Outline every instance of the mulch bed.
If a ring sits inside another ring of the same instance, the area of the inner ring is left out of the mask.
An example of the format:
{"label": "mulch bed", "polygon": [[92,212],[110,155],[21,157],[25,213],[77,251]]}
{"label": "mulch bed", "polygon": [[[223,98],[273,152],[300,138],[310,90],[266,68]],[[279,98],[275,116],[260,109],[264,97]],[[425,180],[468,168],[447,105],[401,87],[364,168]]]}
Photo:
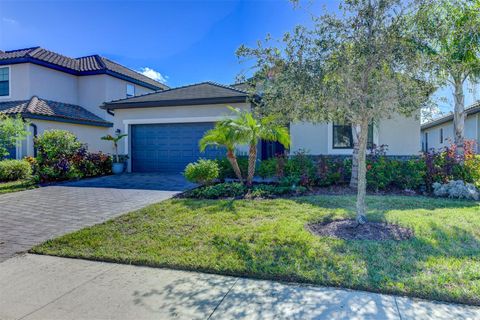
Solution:
{"label": "mulch bed", "polygon": [[407,240],[413,237],[413,230],[393,224],[389,224],[382,222],[368,222],[362,225],[358,225],[356,221],[351,219],[346,219],[344,220],[337,220],[326,222],[311,224],[307,225],[307,227],[314,235],[332,237],[347,240],[375,240],[380,241],[391,240],[395,240],[399,241],[403,240]]}

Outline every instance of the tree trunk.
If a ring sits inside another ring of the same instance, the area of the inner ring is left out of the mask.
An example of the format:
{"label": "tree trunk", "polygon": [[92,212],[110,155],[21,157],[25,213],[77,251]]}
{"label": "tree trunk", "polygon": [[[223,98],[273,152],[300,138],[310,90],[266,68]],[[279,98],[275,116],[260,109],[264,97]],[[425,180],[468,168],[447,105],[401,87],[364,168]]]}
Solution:
{"label": "tree trunk", "polygon": [[227,158],[229,161],[233,169],[235,174],[240,181],[242,184],[243,182],[243,178],[238,164],[237,159],[233,151],[234,150],[228,150],[227,153]]}
{"label": "tree trunk", "polygon": [[362,224],[366,223],[366,207],[365,203],[366,191],[366,154],[368,135],[368,119],[365,119],[356,127],[358,131],[358,175],[357,198],[356,206],[357,214],[356,219],[358,224]]}
{"label": "tree trunk", "polygon": [[257,145],[255,144],[250,144],[249,150],[248,169],[247,186],[252,186],[255,172],[255,168],[257,155]]}
{"label": "tree trunk", "polygon": [[455,77],[454,84],[454,95],[455,99],[454,116],[454,142],[456,146],[456,154],[462,162],[464,158],[464,129],[465,121],[464,100],[463,83],[460,77]]}
{"label": "tree trunk", "polygon": [[352,161],[351,175],[350,184],[350,188],[355,189],[357,189],[358,185],[358,133],[359,129],[357,127],[359,126],[356,126],[352,125],[352,134],[353,140],[354,146],[353,144]]}

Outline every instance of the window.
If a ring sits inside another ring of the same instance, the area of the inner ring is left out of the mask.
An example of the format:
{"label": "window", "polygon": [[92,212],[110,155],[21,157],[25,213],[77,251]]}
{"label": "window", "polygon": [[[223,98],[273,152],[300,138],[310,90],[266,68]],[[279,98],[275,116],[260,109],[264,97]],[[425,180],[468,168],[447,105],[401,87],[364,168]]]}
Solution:
{"label": "window", "polygon": [[9,68],[7,67],[2,67],[4,68],[0,68],[0,96],[8,96],[10,95],[9,90]]}
{"label": "window", "polygon": [[444,140],[443,135],[443,128],[440,129],[440,135],[439,133],[440,139],[440,143],[442,144]]}
{"label": "window", "polygon": [[[353,148],[353,143],[352,126],[348,124],[339,124],[333,123],[333,149],[349,149]],[[373,126],[371,123],[368,128],[368,136],[367,147],[370,148],[373,146]]]}
{"label": "window", "polygon": [[126,87],[126,96],[127,98],[135,96],[135,86],[131,84],[127,84]]}
{"label": "window", "polygon": [[425,150],[423,150],[427,152],[428,150],[428,132],[425,132],[424,138],[425,146]]}

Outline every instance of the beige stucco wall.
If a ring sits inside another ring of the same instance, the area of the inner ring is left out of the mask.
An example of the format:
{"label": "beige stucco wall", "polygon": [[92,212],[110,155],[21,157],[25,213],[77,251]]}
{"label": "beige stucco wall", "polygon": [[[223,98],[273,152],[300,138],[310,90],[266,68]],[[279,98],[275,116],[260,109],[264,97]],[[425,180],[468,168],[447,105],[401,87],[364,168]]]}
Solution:
{"label": "beige stucco wall", "polygon": [[[89,151],[94,152],[101,151],[107,153],[113,153],[111,142],[105,141],[100,138],[110,132],[111,128],[83,125],[43,120],[31,119],[28,121],[37,126],[37,135],[41,135],[44,131],[54,129],[69,131],[76,135],[80,142],[86,143]],[[33,132],[32,128],[29,128],[32,133],[22,144],[22,157],[27,156],[33,156]]]}
{"label": "beige stucco wall", "polygon": [[[420,141],[420,121],[416,116],[406,117],[400,115],[396,115],[389,119],[384,119],[374,126],[374,143],[378,145],[388,145],[388,155],[415,155],[421,150]],[[324,123],[316,124],[303,122],[301,123],[292,123],[290,127],[291,139],[291,153],[301,150],[306,150],[309,154],[316,155],[328,154],[337,155],[352,154],[352,149],[333,149],[332,123]]]}
{"label": "beige stucco wall", "polygon": [[[428,148],[440,149],[449,145],[453,142],[454,138],[453,121],[449,121],[449,122],[426,129],[422,130],[421,142],[425,143],[425,133],[428,132]],[[477,151],[478,149],[478,143],[480,140],[480,119],[479,114],[475,114],[471,115],[468,115],[465,121],[465,139],[475,140],[477,143]],[[443,129],[443,136],[444,140],[442,144],[440,141],[440,130]]]}

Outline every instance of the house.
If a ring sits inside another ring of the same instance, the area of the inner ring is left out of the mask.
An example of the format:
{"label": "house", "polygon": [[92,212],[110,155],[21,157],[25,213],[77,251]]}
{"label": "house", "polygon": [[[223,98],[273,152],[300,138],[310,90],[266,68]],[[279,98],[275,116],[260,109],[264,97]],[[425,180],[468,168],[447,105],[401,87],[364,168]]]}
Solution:
{"label": "house", "polygon": [[165,89],[165,85],[103,57],[96,55],[77,58],[70,58],[39,47],[7,51],[0,51],[0,112],[12,115],[19,114],[30,123],[29,130],[33,133],[11,156],[21,158],[34,153],[33,142],[33,136],[49,129],[63,129],[71,131],[78,136],[79,140],[88,143],[89,150],[111,152],[111,145],[107,141],[103,141],[99,138],[112,131],[112,116],[99,107],[103,102]]}
{"label": "house", "polygon": [[[454,141],[453,118],[453,114],[449,114],[421,125],[421,136],[422,150],[439,149],[450,145]],[[466,114],[465,125],[465,138],[471,140],[475,141],[475,147],[477,152],[480,152],[480,147],[478,143],[480,140],[480,102],[477,102],[465,109]]]}
{"label": "house", "polygon": [[[0,98],[0,112],[11,114],[21,114],[35,126],[37,135],[47,128],[60,128],[72,131],[93,150],[111,152],[111,146],[99,138],[107,133],[121,132],[129,134],[120,144],[120,153],[129,155],[128,171],[141,172],[182,172],[186,164],[200,158],[214,158],[224,156],[224,150],[211,148],[200,154],[197,143],[205,131],[213,127],[215,122],[231,115],[230,106],[244,110],[252,110],[248,94],[241,85],[224,85],[212,82],[203,82],[170,89],[164,85],[100,56],[85,57],[73,59],[39,48],[12,51],[0,52],[0,70],[7,70],[8,91],[4,90],[4,96]],[[347,155],[352,153],[352,131],[350,125],[338,123],[290,123],[291,153],[305,151],[313,155]],[[388,145],[388,154],[398,156],[416,155],[420,150],[420,120],[418,116],[407,117],[392,114],[392,118],[371,125],[369,142],[379,145]],[[260,157],[267,158],[280,151],[278,144],[262,142],[259,148]],[[29,140],[18,150],[17,157],[33,153],[33,143]],[[238,153],[247,153],[247,147],[240,147]],[[0,80],[0,97],[2,85]]]}

